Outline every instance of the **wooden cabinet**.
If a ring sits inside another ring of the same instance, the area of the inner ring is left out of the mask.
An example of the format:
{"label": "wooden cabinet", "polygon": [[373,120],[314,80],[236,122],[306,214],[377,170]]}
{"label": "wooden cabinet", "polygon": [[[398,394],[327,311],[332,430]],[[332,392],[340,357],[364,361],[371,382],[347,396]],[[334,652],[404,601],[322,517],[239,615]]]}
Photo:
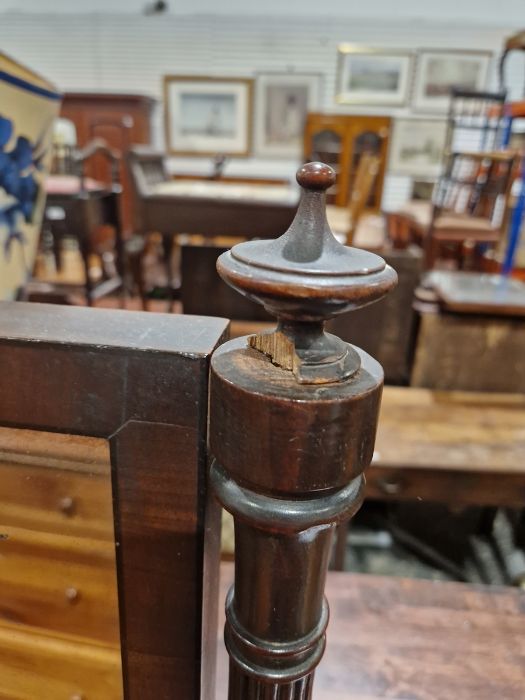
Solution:
{"label": "wooden cabinet", "polygon": [[109,444],[103,439],[0,427],[0,588],[1,592],[0,615],[0,697],[5,698],[103,698],[107,700],[122,700],[122,681],[114,525],[110,470]]}
{"label": "wooden cabinet", "polygon": [[[65,93],[62,104],[61,116],[75,122],[78,144],[81,148],[95,136],[105,139],[112,147],[124,153],[132,144],[151,144],[151,115],[155,100],[145,95],[93,93]],[[122,202],[122,219],[124,231],[133,231],[133,200],[126,169],[121,167],[121,178],[123,187]],[[109,173],[107,163],[102,159],[94,158],[88,175],[97,180],[108,181]]]}
{"label": "wooden cabinet", "polygon": [[305,129],[305,160],[321,161],[330,164],[337,173],[336,185],[328,192],[328,202],[342,207],[347,205],[361,155],[366,151],[379,155],[381,159],[379,171],[368,202],[367,210],[372,212],[380,210],[387,156],[391,122],[390,116],[337,115],[310,113],[307,118]]}

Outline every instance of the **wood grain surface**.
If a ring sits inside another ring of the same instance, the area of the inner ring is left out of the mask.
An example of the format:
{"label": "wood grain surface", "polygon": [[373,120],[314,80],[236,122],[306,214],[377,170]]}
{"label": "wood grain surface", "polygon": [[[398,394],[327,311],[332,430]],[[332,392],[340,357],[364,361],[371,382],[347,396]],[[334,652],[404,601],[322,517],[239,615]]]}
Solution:
{"label": "wood grain surface", "polygon": [[[331,611],[326,654],[316,672],[313,697],[317,700],[464,700],[523,700],[525,684],[525,594],[512,589],[329,572],[326,589]],[[227,698],[227,655],[220,637],[218,652],[218,684],[216,700]],[[221,569],[221,597],[223,601],[233,580],[233,565],[223,562]]]}
{"label": "wood grain surface", "polygon": [[385,466],[416,466],[466,470],[477,472],[495,470],[525,473],[525,394],[493,394],[466,392],[443,392],[412,388],[384,387],[375,454],[373,463]]}
{"label": "wood grain surface", "polygon": [[120,650],[113,647],[84,642],[66,635],[50,635],[36,628],[27,627],[2,621],[0,625],[0,698],[4,700],[122,700],[123,695]]}
{"label": "wood grain surface", "polygon": [[419,327],[410,382],[412,386],[441,390],[452,390],[498,392],[525,392],[525,363],[523,349],[525,342],[525,324],[522,318],[483,316],[476,314],[432,313],[420,313]]}
{"label": "wood grain surface", "polygon": [[426,500],[454,505],[474,505],[522,507],[525,500],[525,396],[521,394],[494,394],[467,392],[441,392],[412,388],[385,387],[383,395],[374,459],[366,472],[367,483],[366,494],[368,498],[399,500]]}

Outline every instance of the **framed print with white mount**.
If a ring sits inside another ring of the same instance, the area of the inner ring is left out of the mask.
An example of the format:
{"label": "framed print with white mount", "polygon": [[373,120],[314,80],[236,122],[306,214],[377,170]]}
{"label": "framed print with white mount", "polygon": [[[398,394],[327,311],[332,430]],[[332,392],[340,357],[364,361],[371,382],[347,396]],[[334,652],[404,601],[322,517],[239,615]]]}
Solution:
{"label": "framed print with white mount", "polygon": [[241,157],[249,156],[251,148],[251,132],[253,89],[253,80],[244,78],[227,78],[196,76],[164,76],[164,97],[166,144],[168,152],[175,155],[193,155],[214,156],[218,154]]}
{"label": "framed print with white mount", "polygon": [[320,74],[278,73],[260,73],[256,78],[254,150],[257,155],[264,157],[300,158],[302,154],[304,128],[307,114],[319,109],[321,78]]}
{"label": "framed print with white mount", "polygon": [[426,49],[418,51],[417,67],[413,97],[413,108],[418,111],[432,112],[445,114],[448,110],[450,99],[450,91],[452,87],[475,91],[485,90],[492,53],[488,51],[450,50],[434,50]]}
{"label": "framed print with white mount", "polygon": [[394,49],[377,49],[348,44],[338,46],[339,56],[336,86],[336,101],[341,104],[356,104],[402,106],[407,104],[413,60],[413,55],[410,51]]}
{"label": "framed print with white mount", "polygon": [[439,118],[396,118],[394,122],[393,133],[390,149],[388,168],[389,172],[399,175],[422,178],[435,179],[440,175],[447,134],[447,121]]}

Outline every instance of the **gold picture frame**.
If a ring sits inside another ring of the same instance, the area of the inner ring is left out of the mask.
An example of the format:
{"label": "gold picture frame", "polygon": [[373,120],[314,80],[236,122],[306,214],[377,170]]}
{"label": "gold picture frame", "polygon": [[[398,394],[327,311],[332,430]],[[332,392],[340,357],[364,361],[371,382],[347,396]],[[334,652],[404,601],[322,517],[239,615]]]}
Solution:
{"label": "gold picture frame", "polygon": [[348,104],[378,106],[404,106],[408,103],[409,93],[411,85],[414,57],[414,52],[402,49],[380,49],[351,44],[341,44],[338,48],[338,64],[335,100],[340,104]]}
{"label": "gold picture frame", "polygon": [[412,103],[413,111],[440,114],[447,114],[450,104],[450,91],[453,86],[472,91],[482,91],[486,89],[493,53],[489,50],[445,49],[425,49],[418,49]]}
{"label": "gold picture frame", "polygon": [[165,138],[167,152],[173,155],[186,156],[215,156],[219,154],[228,156],[245,157],[251,155],[254,80],[250,78],[179,75],[165,75],[163,81]]}

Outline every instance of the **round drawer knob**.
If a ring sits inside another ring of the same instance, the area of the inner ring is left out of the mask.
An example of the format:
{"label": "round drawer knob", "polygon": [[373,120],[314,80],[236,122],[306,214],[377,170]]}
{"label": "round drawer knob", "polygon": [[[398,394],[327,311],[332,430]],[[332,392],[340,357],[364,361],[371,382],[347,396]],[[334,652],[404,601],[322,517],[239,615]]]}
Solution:
{"label": "round drawer knob", "polygon": [[67,496],[60,499],[58,505],[59,510],[65,515],[70,516],[74,514],[76,504],[74,498]]}
{"label": "round drawer knob", "polygon": [[73,603],[77,602],[79,598],[79,591],[74,587],[68,587],[65,591],[65,596],[68,602]]}
{"label": "round drawer knob", "polygon": [[383,479],[378,482],[378,485],[382,492],[386,495],[394,496],[399,494],[402,489],[402,483],[398,480],[392,478],[390,479]]}

